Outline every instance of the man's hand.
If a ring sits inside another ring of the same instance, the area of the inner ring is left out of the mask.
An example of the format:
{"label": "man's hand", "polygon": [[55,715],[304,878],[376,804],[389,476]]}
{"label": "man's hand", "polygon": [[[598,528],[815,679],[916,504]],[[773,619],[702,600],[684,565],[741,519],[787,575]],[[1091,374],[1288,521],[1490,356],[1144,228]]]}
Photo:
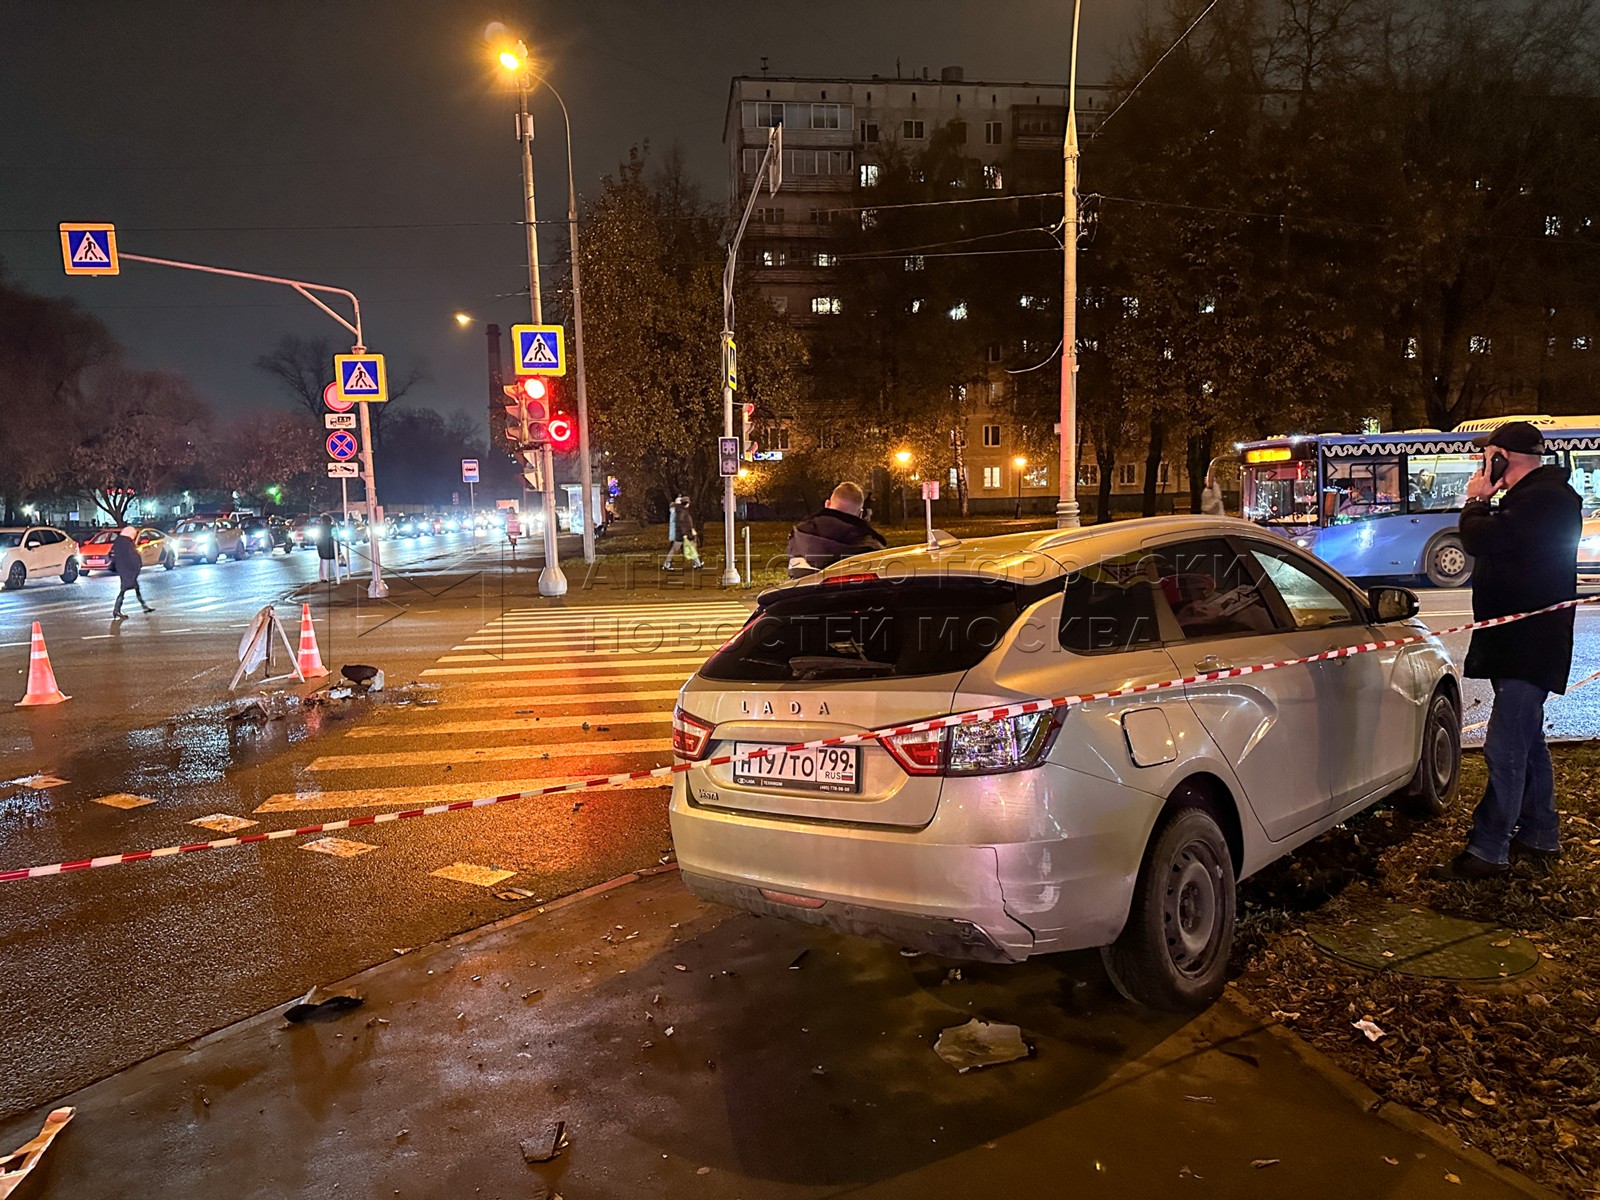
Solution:
{"label": "man's hand", "polygon": [[1466,500],[1471,501],[1481,500],[1488,501],[1498,489],[1498,485],[1490,481],[1485,471],[1481,469],[1468,481],[1464,491]]}

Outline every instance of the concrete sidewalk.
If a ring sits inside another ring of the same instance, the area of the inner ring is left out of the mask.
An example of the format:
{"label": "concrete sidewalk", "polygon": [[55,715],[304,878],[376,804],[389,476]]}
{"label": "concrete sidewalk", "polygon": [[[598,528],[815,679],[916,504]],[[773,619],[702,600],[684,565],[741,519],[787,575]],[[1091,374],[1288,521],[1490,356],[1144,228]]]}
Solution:
{"label": "concrete sidewalk", "polygon": [[[1064,956],[1015,967],[958,964],[702,905],[669,872],[560,904],[392,960],[354,979],[367,1003],[339,1018],[295,1027],[268,1013],[136,1066],[65,1099],[80,1110],[22,1194],[46,1197],[465,1197],[702,1198],[1109,1196],[1498,1198],[1536,1193],[1361,1108],[1278,1037],[1225,1001],[1194,1020],[1141,1013],[1111,995],[1093,955]],[[1029,1059],[960,1076],[931,1051],[939,1031],[976,1015],[1020,1024],[1035,1053]],[[565,1121],[572,1143],[553,1163],[527,1166],[518,1145],[554,1121]],[[0,1128],[0,1151],[32,1137],[50,1106]]]}

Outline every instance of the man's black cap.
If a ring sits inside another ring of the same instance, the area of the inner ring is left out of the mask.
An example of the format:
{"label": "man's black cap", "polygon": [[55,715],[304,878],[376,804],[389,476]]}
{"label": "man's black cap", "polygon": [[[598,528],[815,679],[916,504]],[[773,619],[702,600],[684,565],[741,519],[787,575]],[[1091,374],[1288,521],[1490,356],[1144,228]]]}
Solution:
{"label": "man's black cap", "polygon": [[1539,429],[1528,421],[1515,420],[1501,425],[1492,431],[1473,438],[1473,444],[1478,447],[1496,446],[1514,453],[1531,454],[1542,454],[1544,450],[1544,439]]}

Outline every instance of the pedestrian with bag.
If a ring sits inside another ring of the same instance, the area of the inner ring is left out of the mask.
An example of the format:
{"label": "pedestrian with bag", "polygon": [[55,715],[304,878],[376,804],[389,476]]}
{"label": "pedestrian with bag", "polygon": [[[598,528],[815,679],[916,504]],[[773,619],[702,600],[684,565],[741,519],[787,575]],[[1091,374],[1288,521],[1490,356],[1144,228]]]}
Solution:
{"label": "pedestrian with bag", "polygon": [[690,566],[697,569],[703,566],[694,544],[697,539],[697,530],[690,506],[690,499],[685,495],[679,495],[668,509],[668,530],[669,546],[663,566],[663,571],[675,571],[679,569],[673,565],[673,556],[681,550]]}
{"label": "pedestrian with bag", "polygon": [[[1483,747],[1489,781],[1476,808],[1466,848],[1437,872],[1443,878],[1474,881],[1506,874],[1513,860],[1548,867],[1561,855],[1551,760],[1544,736],[1544,704],[1548,694],[1566,691],[1573,650],[1574,610],[1569,608],[1473,632],[1463,672],[1468,677],[1489,679],[1495,696]],[[1536,425],[1513,420],[1473,440],[1484,451],[1484,466],[1467,484],[1459,528],[1463,548],[1475,558],[1471,583],[1475,621],[1541,609],[1576,597],[1576,558],[1582,523],[1582,502],[1563,467],[1542,464],[1544,440]],[[1503,488],[1498,506],[1489,502]]]}
{"label": "pedestrian with bag", "polygon": [[122,609],[124,597],[128,592],[132,591],[145,613],[153,612],[154,608],[145,601],[139,586],[139,576],[142,570],[142,563],[135,540],[136,534],[135,528],[128,524],[122,528],[112,543],[110,558],[112,570],[118,575],[120,588],[114,605],[113,620],[125,619]]}

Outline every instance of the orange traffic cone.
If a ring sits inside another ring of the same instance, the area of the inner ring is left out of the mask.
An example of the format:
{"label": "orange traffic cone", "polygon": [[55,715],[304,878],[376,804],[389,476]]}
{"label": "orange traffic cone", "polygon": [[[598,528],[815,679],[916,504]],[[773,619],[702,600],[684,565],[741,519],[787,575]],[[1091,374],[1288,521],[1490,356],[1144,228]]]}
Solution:
{"label": "orange traffic cone", "polygon": [[319,650],[316,642],[309,604],[303,604],[299,647],[297,659],[297,669],[303,678],[310,679],[328,676],[330,672],[322,663]]}
{"label": "orange traffic cone", "polygon": [[71,698],[59,691],[49,659],[40,623],[36,620],[32,625],[29,674],[26,695],[14,706],[37,706],[58,704]]}

